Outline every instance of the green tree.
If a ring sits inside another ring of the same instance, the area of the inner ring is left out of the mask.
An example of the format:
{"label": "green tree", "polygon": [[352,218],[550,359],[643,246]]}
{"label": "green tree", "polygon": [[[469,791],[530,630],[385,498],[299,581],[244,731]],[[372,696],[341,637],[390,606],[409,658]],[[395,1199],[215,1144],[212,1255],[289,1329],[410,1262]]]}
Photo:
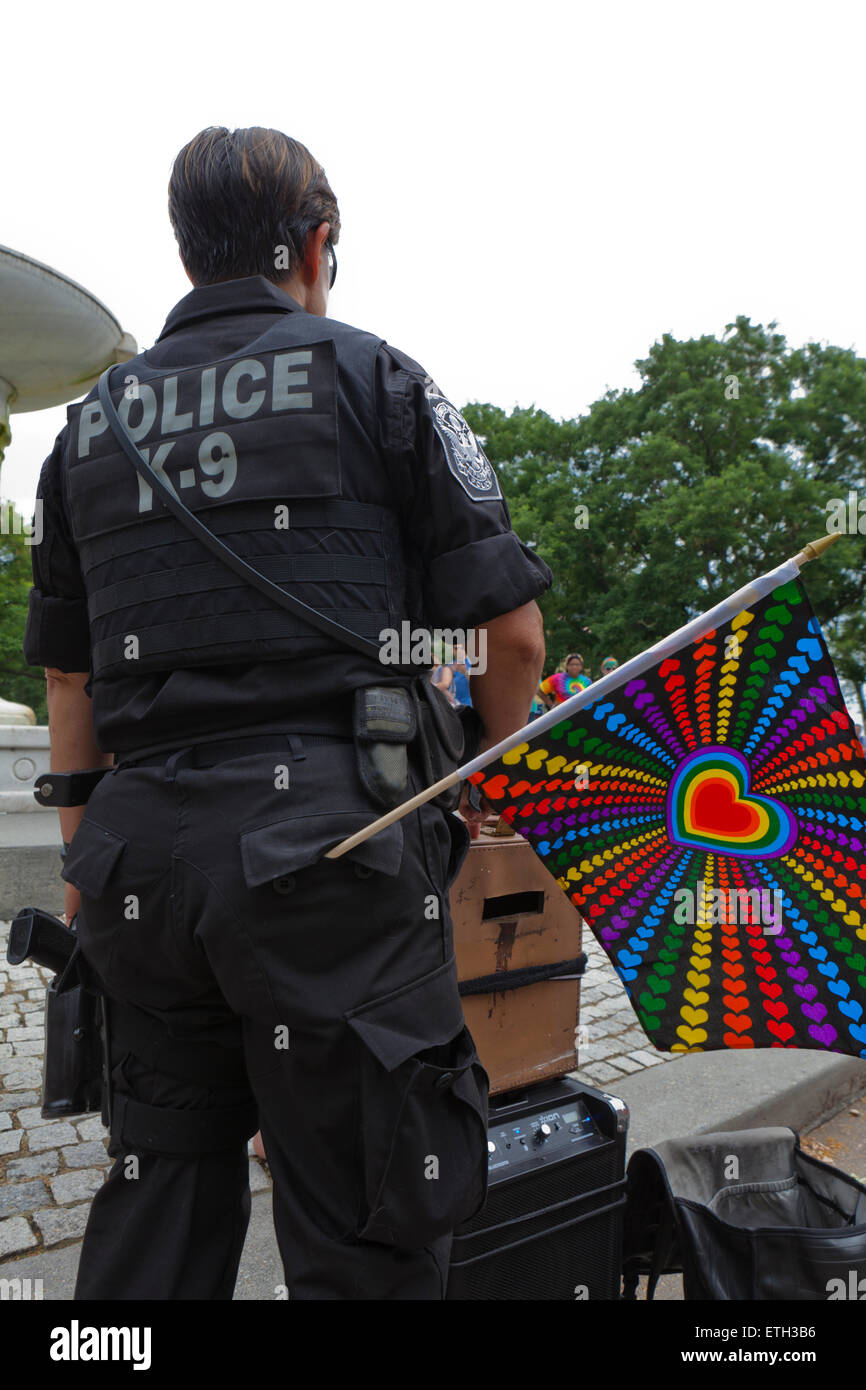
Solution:
{"label": "green tree", "polygon": [[[595,676],[608,653],[624,661],[827,531],[829,502],[866,487],[866,361],[849,351],[813,343],[793,351],[773,323],[766,328],[740,316],[721,336],[679,341],[666,334],[636,366],[642,379],[638,389],[607,392],[583,417],[559,423],[537,410],[515,410],[509,417],[492,405],[471,404],[464,411],[501,475],[516,531],[551,565],[556,582],[541,601],[548,641],[549,670],[568,649],[582,650]],[[848,534],[807,571],[809,593],[839,663],[840,674],[862,685],[866,643],[861,614],[866,580],[861,537]]]}
{"label": "green tree", "polygon": [[28,608],[28,596],[32,583],[31,549],[23,532],[23,520],[10,504],[0,502],[0,515],[7,523],[0,534],[0,698],[26,705],[34,710],[39,724],[48,724],[44,674],[43,669],[26,665],[21,651]]}

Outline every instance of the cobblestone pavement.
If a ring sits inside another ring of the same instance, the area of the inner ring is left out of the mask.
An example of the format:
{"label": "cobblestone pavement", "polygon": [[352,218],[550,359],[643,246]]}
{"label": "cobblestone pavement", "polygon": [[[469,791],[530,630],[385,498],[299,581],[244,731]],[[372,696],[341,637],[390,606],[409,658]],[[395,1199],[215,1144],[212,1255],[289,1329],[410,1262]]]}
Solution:
{"label": "cobblestone pavement", "polygon": [[[43,1121],[40,1111],[45,987],[53,972],[33,965],[9,966],[5,960],[9,922],[0,922],[0,1260],[38,1252],[39,1248],[57,1247],[82,1237],[92,1197],[102,1183],[112,1163],[106,1151],[106,1132],[98,1115],[77,1116],[67,1120]],[[614,1089],[617,1079],[669,1059],[671,1055],[650,1049],[616,974],[588,931],[583,942],[589,963],[581,988],[578,1070],[571,1074],[591,1085]],[[253,1193],[270,1187],[267,1170],[251,1155],[250,1180]]]}
{"label": "cobblestone pavement", "polygon": [[[52,971],[28,964],[12,968],[5,962],[9,923],[0,921],[0,1260],[62,1245],[82,1237],[92,1197],[112,1166],[106,1147],[107,1133],[98,1114],[46,1121],[40,1116],[44,1028],[45,987],[52,977]],[[271,1186],[260,1160],[250,1157],[250,1183],[253,1193]]]}
{"label": "cobblestone pavement", "polygon": [[583,930],[583,949],[589,962],[581,984],[580,1027],[578,1038],[578,1070],[570,1075],[593,1086],[615,1089],[616,1082],[625,1076],[684,1055],[657,1051],[649,1043],[626,996],[623,985],[605,954],[587,929]]}

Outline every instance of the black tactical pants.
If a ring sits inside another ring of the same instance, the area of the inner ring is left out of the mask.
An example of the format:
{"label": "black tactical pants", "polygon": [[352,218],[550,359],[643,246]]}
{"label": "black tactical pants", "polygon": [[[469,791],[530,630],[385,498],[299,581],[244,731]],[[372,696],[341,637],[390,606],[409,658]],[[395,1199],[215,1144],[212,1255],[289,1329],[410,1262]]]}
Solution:
{"label": "black tactical pants", "polygon": [[112,1020],[112,1171],[93,1203],[84,1239],[76,1299],[230,1299],[249,1217],[247,1139],[260,1125],[274,1182],[274,1221],[286,1282],[273,1296],[295,1299],[442,1299],[453,1227],[479,1209],[485,1197],[487,1079],[464,1024],[457,988],[447,890],[468,848],[468,831],[457,818],[425,805],[337,861],[322,860],[323,852],[379,814],[361,786],[351,742],[275,734],[245,743],[180,750],[158,763],[117,767],[96,787],[68,853],[64,873],[83,893],[78,923],[83,952],[106,986]]}

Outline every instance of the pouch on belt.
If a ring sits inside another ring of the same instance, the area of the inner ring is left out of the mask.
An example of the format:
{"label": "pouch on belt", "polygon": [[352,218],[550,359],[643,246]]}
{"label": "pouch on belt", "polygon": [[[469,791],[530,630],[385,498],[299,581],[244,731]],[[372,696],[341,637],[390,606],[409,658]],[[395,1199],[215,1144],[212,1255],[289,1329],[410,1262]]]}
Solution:
{"label": "pouch on belt", "polygon": [[[417,747],[426,786],[432,785],[454,772],[463,760],[475,756],[481,729],[480,719],[472,707],[455,708],[426,676],[421,676],[411,686],[365,687],[355,690],[353,729],[360,778],[369,795],[382,810],[390,810],[410,798],[410,784],[408,749],[411,743]],[[446,811],[454,810],[460,802],[461,784],[457,783],[433,799],[432,804]]]}
{"label": "pouch on belt", "polygon": [[369,686],[355,689],[353,731],[360,779],[371,798],[381,810],[391,810],[409,797],[409,772],[408,745],[416,738],[417,720],[414,703],[408,689],[400,686],[377,687]]}

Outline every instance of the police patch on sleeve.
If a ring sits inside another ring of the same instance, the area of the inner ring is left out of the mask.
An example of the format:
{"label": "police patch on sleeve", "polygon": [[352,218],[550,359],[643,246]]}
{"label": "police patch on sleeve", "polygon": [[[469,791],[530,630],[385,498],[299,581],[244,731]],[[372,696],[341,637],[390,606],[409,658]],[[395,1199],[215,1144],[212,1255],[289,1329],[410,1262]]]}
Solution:
{"label": "police patch on sleeve", "polygon": [[471,428],[463,416],[441,393],[435,383],[428,381],[425,386],[425,395],[430,403],[434,428],[442,443],[450,471],[473,501],[501,499],[502,495],[496,475]]}

